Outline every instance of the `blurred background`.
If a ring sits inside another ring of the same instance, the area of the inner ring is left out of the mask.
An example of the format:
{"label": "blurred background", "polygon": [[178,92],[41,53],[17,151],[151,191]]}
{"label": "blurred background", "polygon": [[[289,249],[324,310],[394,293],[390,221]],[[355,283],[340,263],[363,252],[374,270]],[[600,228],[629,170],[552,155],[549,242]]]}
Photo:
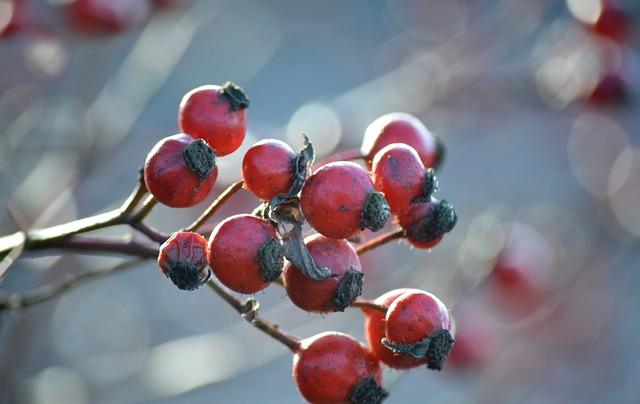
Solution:
{"label": "blurred background", "polygon": [[[453,202],[459,214],[458,226],[433,252],[413,250],[406,244],[391,244],[362,256],[366,297],[373,298],[392,288],[411,286],[430,290],[451,307],[457,323],[457,346],[445,371],[386,372],[384,383],[392,391],[387,403],[640,403],[640,315],[640,272],[640,120],[639,87],[640,3],[636,1],[566,0],[386,0],[382,1],[206,0],[195,1],[107,0],[108,16],[68,0],[0,0],[0,202],[11,209],[0,213],[2,235],[15,231],[18,223],[29,228],[52,225],[117,207],[136,182],[137,172],[150,148],[160,139],[177,131],[177,106],[184,92],[202,84],[233,81],[243,86],[251,98],[248,135],[242,149],[221,160],[216,194],[239,178],[242,153],[259,138],[279,138],[297,148],[301,131],[309,134],[320,156],[359,147],[366,125],[385,112],[402,111],[414,114],[445,141],[449,154],[439,175],[441,196]],[[151,262],[74,288],[57,298],[25,309],[0,313],[0,403],[302,403],[291,379],[291,357],[285,348],[246,324],[206,288],[190,293],[178,291]],[[0,284],[3,293],[24,291],[69,274],[109,268],[122,258],[39,254],[17,261]],[[356,309],[326,316],[307,314],[291,305],[281,289],[273,287],[258,295],[263,315],[303,338],[325,330],[341,330],[363,339],[362,316]],[[166,232],[186,225],[204,208],[179,210],[157,207],[149,222]],[[244,191],[216,217],[250,211],[258,202]],[[122,227],[106,234],[122,235]]]}

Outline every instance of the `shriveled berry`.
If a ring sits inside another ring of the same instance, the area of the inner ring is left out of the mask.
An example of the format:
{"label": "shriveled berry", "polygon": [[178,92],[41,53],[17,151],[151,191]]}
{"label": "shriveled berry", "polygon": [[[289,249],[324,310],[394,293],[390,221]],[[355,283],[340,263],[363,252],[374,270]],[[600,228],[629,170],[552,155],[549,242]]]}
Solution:
{"label": "shriveled berry", "polygon": [[204,139],[215,151],[217,156],[225,156],[237,150],[241,145],[245,137],[247,125],[246,109],[249,105],[249,99],[241,88],[234,83],[228,82],[224,86],[208,85],[198,87],[188,92],[183,98],[180,105],[178,117],[181,130],[194,137]]}
{"label": "shriveled berry", "polygon": [[403,215],[399,216],[399,223],[407,232],[407,237],[411,244],[418,248],[428,249],[433,247],[441,241],[444,235],[453,229],[457,221],[457,215],[452,205],[446,200],[439,201],[432,197],[429,201],[421,201],[412,203],[409,208]]}
{"label": "shriveled berry", "polygon": [[75,0],[69,6],[72,18],[76,25],[82,28],[94,31],[119,31],[139,25],[147,19],[151,11],[151,6],[148,0]]}
{"label": "shriveled berry", "polygon": [[363,276],[358,255],[352,245],[346,240],[331,239],[318,234],[305,238],[305,244],[316,266],[328,268],[331,272],[331,277],[321,280],[316,280],[306,275],[298,268],[287,261],[284,270],[284,281],[288,296],[295,305],[307,311],[318,312],[342,311],[352,303],[362,293]]}
{"label": "shriveled berry", "polygon": [[413,116],[405,113],[391,113],[379,117],[368,126],[365,132],[361,149],[361,153],[370,163],[376,154],[384,147],[393,143],[404,143],[414,148],[420,157],[425,167],[437,167],[440,163],[441,159],[438,153],[438,148],[443,148],[442,144],[439,145],[437,138],[433,133],[428,130],[420,120]]}
{"label": "shriveled berry", "polygon": [[158,264],[161,270],[179,289],[186,290],[192,290],[197,288],[206,282],[210,276],[210,271],[207,267],[206,252],[206,239],[197,233],[187,232],[175,232],[160,248],[158,260]]}
{"label": "shriveled berry", "polygon": [[333,404],[337,403],[364,404],[378,404],[387,396],[387,392],[380,387],[381,381],[381,369],[378,362],[368,349],[351,336],[337,332],[325,332],[303,340],[293,359],[293,375],[297,388],[307,401],[314,404]]}
{"label": "shriveled berry", "polygon": [[285,143],[279,140],[273,139],[266,139],[258,142],[249,148],[244,156],[242,164],[242,176],[246,187],[258,198],[264,200],[270,200],[276,196],[287,192],[293,184],[294,171],[293,160],[295,156],[295,152]]}
{"label": "shriveled berry", "polygon": [[[369,346],[374,356],[386,365],[395,369],[407,369],[420,366],[425,363],[425,359],[416,359],[408,355],[397,355],[391,350],[382,344],[382,339],[386,337],[385,318],[387,313],[370,309],[364,309],[365,317],[365,335]],[[416,289],[402,288],[389,291],[374,300],[374,303],[381,306],[389,307],[393,301],[403,294],[408,291],[419,291]]]}
{"label": "shriveled berry", "polygon": [[374,231],[381,229],[387,221],[389,214],[388,204],[382,195],[369,196],[376,192],[366,171],[357,164],[349,162],[334,162],[323,166],[313,173],[306,182],[302,190],[300,204],[304,215],[310,225],[320,233],[328,237],[339,239],[351,237],[364,228],[368,228]]}
{"label": "shriveled berry", "polygon": [[184,134],[177,134],[163,139],[154,146],[147,156],[144,168],[144,177],[147,188],[158,201],[168,206],[176,208],[193,206],[206,199],[212,190],[216,180],[218,171],[215,162],[215,155],[209,146],[203,141]]}
{"label": "shriveled berry", "polygon": [[284,252],[275,229],[268,221],[246,214],[242,214],[229,217],[216,226],[209,239],[207,259],[215,275],[225,286],[239,293],[252,294],[266,288],[269,284],[280,276],[284,262]]}
{"label": "shriveled berry", "polygon": [[451,323],[446,306],[436,297],[428,292],[420,291],[407,291],[392,302],[387,311],[385,320],[386,336],[381,342],[395,353],[399,355],[406,355],[418,360],[424,359],[429,369],[441,370],[443,364],[450,352],[454,340],[450,333]]}
{"label": "shriveled berry", "polygon": [[426,172],[423,164],[417,152],[411,147],[405,144],[393,143],[382,148],[375,156],[372,163],[372,177],[376,189],[383,193],[389,204],[391,212],[397,215],[404,213],[415,199],[423,195],[425,186]]}

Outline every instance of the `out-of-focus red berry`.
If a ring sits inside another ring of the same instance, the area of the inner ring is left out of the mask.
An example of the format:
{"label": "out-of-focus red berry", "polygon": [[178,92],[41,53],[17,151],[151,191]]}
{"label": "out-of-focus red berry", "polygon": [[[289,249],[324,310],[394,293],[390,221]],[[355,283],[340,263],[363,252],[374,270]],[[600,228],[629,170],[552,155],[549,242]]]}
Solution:
{"label": "out-of-focus red berry", "polygon": [[151,6],[149,0],[75,0],[69,5],[69,9],[74,22],[80,27],[91,30],[119,31],[142,24],[149,17],[151,10]]}

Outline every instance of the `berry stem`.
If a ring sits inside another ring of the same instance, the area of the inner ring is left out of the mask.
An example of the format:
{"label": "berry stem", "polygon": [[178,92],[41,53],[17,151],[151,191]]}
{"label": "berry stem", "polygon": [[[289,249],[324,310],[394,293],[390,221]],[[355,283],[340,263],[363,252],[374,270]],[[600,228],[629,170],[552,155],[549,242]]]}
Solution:
{"label": "berry stem", "polygon": [[140,222],[145,219],[155,206],[159,202],[150,194],[145,200],[142,205],[141,209],[136,214],[132,216],[131,220],[135,222]]}
{"label": "berry stem", "polygon": [[22,293],[13,293],[0,296],[0,311],[5,310],[13,310],[22,308],[37,304],[53,298],[61,294],[72,287],[83,282],[99,278],[125,270],[132,268],[146,259],[144,258],[135,258],[101,270],[84,272],[80,274],[65,274],[60,281],[48,283]]}
{"label": "berry stem", "polygon": [[385,313],[386,313],[388,308],[382,305],[377,304],[369,300],[359,299],[357,300],[351,304],[352,307],[356,307],[362,309],[368,309],[378,311]]}
{"label": "berry stem", "polygon": [[359,149],[353,149],[337,152],[327,157],[321,161],[314,164],[314,169],[323,166],[332,162],[341,161],[349,161],[360,160],[365,158]]}
{"label": "berry stem", "polygon": [[399,229],[383,234],[366,242],[366,243],[359,246],[356,249],[357,254],[361,255],[368,251],[376,248],[390,241],[401,238],[405,237],[406,233],[404,229],[400,228]]}
{"label": "berry stem", "polygon": [[221,193],[218,197],[195,221],[182,230],[192,232],[197,231],[200,227],[206,223],[209,218],[215,214],[218,209],[222,207],[225,202],[233,195],[243,187],[244,183],[242,180],[240,180],[233,183]]}
{"label": "berry stem", "polygon": [[299,338],[292,336],[280,330],[278,325],[263,319],[258,316],[259,302],[252,298],[248,299],[244,303],[229,293],[212,279],[209,279],[208,284],[212,290],[222,298],[242,316],[249,323],[256,328],[280,342],[289,348],[292,352],[296,352],[299,348],[300,341]]}
{"label": "berry stem", "polygon": [[79,236],[66,237],[68,238],[47,240],[43,242],[33,243],[29,243],[29,250],[39,250],[52,248],[59,249],[71,250],[83,253],[118,253],[136,256],[143,258],[157,258],[158,254],[158,248],[139,242],[132,240],[113,239],[101,237]]}
{"label": "berry stem", "polygon": [[139,180],[136,186],[132,192],[127,198],[122,205],[120,209],[123,214],[131,214],[137,206],[148,191],[142,177],[142,173],[141,171]]}
{"label": "berry stem", "polygon": [[160,243],[164,243],[170,236],[142,222],[128,221],[128,223],[133,229],[137,230],[146,236],[151,240]]}

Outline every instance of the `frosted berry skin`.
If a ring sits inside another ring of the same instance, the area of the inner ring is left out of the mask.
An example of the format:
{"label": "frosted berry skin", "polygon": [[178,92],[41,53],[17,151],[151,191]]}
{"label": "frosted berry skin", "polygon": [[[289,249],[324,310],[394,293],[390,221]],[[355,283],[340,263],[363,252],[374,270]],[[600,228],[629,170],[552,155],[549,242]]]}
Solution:
{"label": "frosted berry skin", "polygon": [[384,194],[392,213],[398,215],[407,211],[413,200],[421,196],[423,192],[425,179],[425,168],[416,150],[405,144],[393,143],[382,148],[375,156],[372,163],[372,175],[375,188]]}
{"label": "frosted berry skin", "polygon": [[302,190],[300,204],[304,215],[310,225],[324,236],[337,239],[347,238],[359,233],[361,229],[368,227],[375,231],[383,227],[389,215],[388,206],[384,200],[387,209],[386,216],[378,218],[378,222],[373,228],[362,222],[370,194],[376,192],[372,182],[367,173],[361,166],[351,162],[334,162],[321,167],[308,178]]}
{"label": "frosted berry skin", "polygon": [[[386,328],[385,313],[377,310],[365,309],[365,334],[368,345],[375,357],[389,367],[396,369],[408,369],[417,367],[426,363],[426,359],[416,359],[407,355],[397,355],[391,350],[382,344],[381,340],[386,337]],[[395,289],[388,292],[375,299],[374,303],[388,308],[392,302],[407,291],[419,291],[416,289],[403,288],[401,289]]]}
{"label": "frosted berry skin", "polygon": [[170,278],[177,287],[182,290],[192,290],[197,288],[206,282],[209,278],[210,272],[207,267],[206,252],[206,239],[197,233],[187,232],[176,232],[164,243],[160,247],[158,259],[158,265],[163,274]]}
{"label": "frosted berry skin", "polygon": [[293,160],[295,156],[295,152],[285,143],[279,140],[273,139],[266,139],[258,142],[248,149],[243,159],[242,166],[242,175],[245,186],[258,198],[264,200],[270,200],[276,196],[287,192],[293,184]]}
{"label": "frosted berry skin", "polygon": [[444,200],[440,201],[432,197],[429,201],[420,201],[412,203],[407,211],[398,217],[399,225],[407,231],[407,238],[411,244],[415,247],[423,249],[430,249],[440,243],[444,235],[453,229],[457,221],[457,216],[453,208],[450,203]]}
{"label": "frosted berry skin", "polygon": [[[414,344],[419,343],[426,338],[433,338],[441,332],[451,330],[451,322],[447,308],[437,297],[430,293],[422,291],[410,290],[397,297],[390,305],[387,311],[385,319],[385,334],[387,343],[383,339],[383,344]],[[424,358],[429,368],[441,370],[443,362],[449,354],[453,341],[447,344],[446,352],[438,352],[435,359],[428,354]],[[436,344],[432,341],[427,350],[431,351]]]}
{"label": "frosted berry skin", "polygon": [[305,244],[317,267],[327,267],[331,271],[332,277],[318,281],[306,275],[298,268],[286,261],[284,271],[284,282],[287,293],[292,302],[301,309],[312,312],[325,312],[342,311],[355,300],[356,296],[349,296],[346,301],[340,298],[336,301],[336,293],[346,274],[350,271],[356,271],[355,276],[359,278],[354,280],[360,285],[360,293],[362,284],[361,266],[359,258],[353,246],[346,240],[331,239],[318,234],[305,238]]}
{"label": "frosted berry skin", "polygon": [[[219,223],[212,232],[208,244],[207,259],[216,277],[227,287],[237,292],[247,294],[255,293],[265,288],[274,280],[280,276],[284,262],[284,257],[275,228],[268,221],[246,214],[242,214],[230,217]],[[265,250],[271,244],[274,249],[270,252]],[[262,255],[271,253],[266,257]]]}
{"label": "frosted berry skin", "polygon": [[149,1],[133,0],[76,0],[69,5],[69,10],[75,24],[82,28],[101,31],[119,31],[139,25],[147,19],[151,11],[151,6]]}
{"label": "frosted berry skin", "polygon": [[[218,171],[215,162],[215,156],[202,140],[197,140],[186,134],[177,134],[163,139],[156,144],[147,156],[144,168],[144,179],[148,190],[159,202],[170,207],[178,208],[194,206],[204,200],[211,192],[216,180]],[[205,159],[199,162],[195,160],[196,166],[190,163],[188,155],[192,155],[197,159]],[[193,153],[187,153],[190,149]]]}
{"label": "frosted berry skin", "polygon": [[[297,387],[304,399],[313,404],[360,403],[380,403],[387,393],[379,388],[381,380],[381,370],[379,363],[366,347],[350,336],[339,332],[325,332],[303,340],[293,359],[293,377]],[[367,392],[362,392],[356,398],[358,385],[367,384],[368,381],[371,385]]]}
{"label": "frosted berry skin", "polygon": [[194,89],[185,94],[180,104],[178,118],[180,127],[182,131],[194,137],[204,139],[215,151],[217,156],[225,156],[237,150],[242,144],[246,134],[247,124],[246,109],[249,105],[249,100],[241,88],[231,82],[222,86],[214,85],[205,85]]}
{"label": "frosted berry skin", "polygon": [[373,160],[374,156],[384,147],[393,143],[404,143],[414,148],[420,157],[425,167],[436,167],[439,163],[439,149],[438,140],[434,134],[428,130],[420,120],[410,114],[402,113],[391,113],[379,117],[368,126],[365,132],[361,149],[361,153],[369,162]]}

